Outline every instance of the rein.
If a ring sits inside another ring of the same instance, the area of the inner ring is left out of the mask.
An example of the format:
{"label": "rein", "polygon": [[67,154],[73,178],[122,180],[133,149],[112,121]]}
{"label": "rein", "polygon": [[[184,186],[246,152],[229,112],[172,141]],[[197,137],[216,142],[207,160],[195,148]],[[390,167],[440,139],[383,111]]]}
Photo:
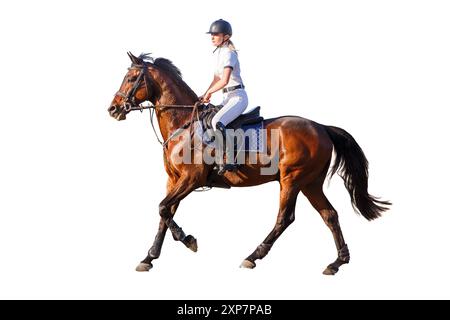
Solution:
{"label": "rein", "polygon": [[[192,125],[196,116],[199,120],[198,109],[202,102],[198,101],[193,105],[186,105],[168,104],[154,105],[150,102],[151,92],[149,84],[150,79],[146,71],[148,71],[146,63],[139,65],[134,65],[129,69],[140,69],[139,74],[132,88],[126,93],[120,91],[116,94],[124,98],[123,107],[126,112],[136,111],[138,110],[142,112],[146,109],[149,109],[150,113],[150,121],[157,140],[163,147],[167,147],[168,142],[179,134],[185,129],[189,127],[192,135],[193,129]],[[169,109],[170,108],[193,108],[192,113],[189,121],[170,135],[166,141],[162,141],[158,136],[153,120],[156,109],[161,110]],[[135,93],[139,88],[143,80],[147,95],[147,99],[150,103],[150,105],[145,106],[141,103],[137,104],[135,100]]]}
{"label": "rein", "polygon": [[[199,101],[192,105],[168,105],[170,104],[162,105],[153,105],[153,104],[145,106],[141,104],[134,106],[128,108],[127,111],[141,111],[141,114],[145,109],[149,109],[150,113],[150,122],[156,138],[159,143],[164,147],[167,147],[168,142],[182,132],[182,130],[187,129],[189,126],[192,134],[192,124],[196,114],[198,120],[199,119],[198,112],[198,107],[201,103]],[[154,121],[154,117],[156,109],[163,110],[170,108],[194,108],[191,115],[190,120],[181,127],[176,130],[168,137],[166,141],[162,141],[159,137],[155,128]]]}
{"label": "rein", "polygon": [[163,110],[169,108],[192,108],[196,105],[175,105],[171,104],[157,105],[156,106],[152,104],[153,105],[144,106],[140,104],[140,105],[127,109],[127,111],[142,111],[146,109],[158,109]]}

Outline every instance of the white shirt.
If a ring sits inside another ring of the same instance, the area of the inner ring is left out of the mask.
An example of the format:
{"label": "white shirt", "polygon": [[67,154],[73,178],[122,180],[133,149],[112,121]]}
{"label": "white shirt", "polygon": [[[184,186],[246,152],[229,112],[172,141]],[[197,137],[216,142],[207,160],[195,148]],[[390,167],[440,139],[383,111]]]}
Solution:
{"label": "white shirt", "polygon": [[240,75],[240,66],[237,54],[236,52],[228,48],[228,46],[222,46],[217,48],[214,53],[214,56],[216,64],[215,71],[215,75],[221,78],[223,77],[224,67],[232,67],[231,75],[228,83],[225,87],[231,87],[244,84]]}

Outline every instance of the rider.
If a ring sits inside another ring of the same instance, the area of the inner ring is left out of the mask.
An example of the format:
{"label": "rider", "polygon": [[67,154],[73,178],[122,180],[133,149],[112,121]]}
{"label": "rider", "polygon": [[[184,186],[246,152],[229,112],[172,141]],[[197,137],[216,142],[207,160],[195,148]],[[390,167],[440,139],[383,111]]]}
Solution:
{"label": "rider", "polygon": [[[215,54],[216,65],[214,73],[214,77],[208,89],[200,98],[205,103],[209,102],[212,94],[220,90],[223,90],[223,100],[221,104],[223,106],[212,119],[212,126],[215,131],[215,135],[220,132],[223,140],[225,143],[225,126],[231,122],[244,112],[248,104],[248,100],[247,96],[240,73],[240,66],[236,50],[230,38],[232,35],[232,28],[229,22],[219,19],[212,23],[207,34],[211,34],[212,43],[216,48],[213,53]],[[218,174],[222,175],[225,171],[237,169],[233,159],[227,157],[227,164],[219,164]]]}

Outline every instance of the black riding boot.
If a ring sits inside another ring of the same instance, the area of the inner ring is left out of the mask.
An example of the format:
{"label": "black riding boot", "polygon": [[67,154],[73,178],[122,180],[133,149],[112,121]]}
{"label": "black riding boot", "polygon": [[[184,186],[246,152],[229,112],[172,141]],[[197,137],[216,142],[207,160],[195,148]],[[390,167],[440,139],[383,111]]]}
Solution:
{"label": "black riding boot", "polygon": [[217,174],[219,175],[223,175],[226,171],[235,171],[237,170],[237,166],[234,162],[234,158],[233,156],[229,157],[227,154],[226,132],[225,126],[220,122],[218,122],[216,125],[216,129],[220,132],[222,136],[221,138],[223,149],[224,154],[226,155],[227,163],[223,163],[218,164],[218,170]]}

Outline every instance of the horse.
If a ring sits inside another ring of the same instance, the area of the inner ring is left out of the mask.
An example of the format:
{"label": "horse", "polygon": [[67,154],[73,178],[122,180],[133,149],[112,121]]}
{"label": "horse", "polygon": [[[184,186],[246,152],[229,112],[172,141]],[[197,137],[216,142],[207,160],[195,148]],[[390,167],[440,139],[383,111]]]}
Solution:
{"label": "horse", "polygon": [[[391,202],[382,200],[368,193],[368,162],[361,148],[353,137],[345,129],[325,125],[297,116],[282,116],[264,120],[264,125],[267,130],[267,141],[271,141],[271,135],[277,131],[278,150],[268,150],[269,154],[278,156],[278,166],[275,174],[261,175],[261,164],[247,164],[214,178],[216,185],[225,185],[231,187],[241,187],[254,186],[277,180],[280,186],[279,209],[275,225],[271,231],[250,255],[242,261],[241,268],[255,268],[257,259],[263,259],[287,227],[294,222],[297,196],[301,191],[320,215],[333,236],[337,252],[337,259],[326,267],[322,274],[335,275],[342,265],[350,262],[350,254],[339,223],[338,214],[323,192],[323,184],[328,174],[330,179],[336,172],[340,175],[349,194],[354,211],[370,221],[379,217],[389,208]],[[174,161],[175,153],[179,152],[180,139],[170,139],[176,130],[192,121],[193,111],[199,104],[197,95],[183,80],[180,70],[167,58],[153,58],[145,53],[137,57],[128,52],[131,64],[118,91],[115,95],[108,109],[109,115],[117,120],[124,120],[130,111],[142,108],[142,102],[152,103],[149,107],[156,116],[161,135],[164,140],[163,156],[165,170],[168,174],[166,195],[159,204],[160,221],[154,241],[145,258],[136,266],[136,271],[148,271],[153,267],[152,261],[160,257],[162,245],[168,228],[176,241],[181,241],[187,248],[197,252],[197,240],[191,235],[186,235],[174,220],[174,216],[181,201],[196,189],[209,185],[213,165],[205,163],[179,163]],[[331,164],[333,149],[335,153],[335,162]]]}

